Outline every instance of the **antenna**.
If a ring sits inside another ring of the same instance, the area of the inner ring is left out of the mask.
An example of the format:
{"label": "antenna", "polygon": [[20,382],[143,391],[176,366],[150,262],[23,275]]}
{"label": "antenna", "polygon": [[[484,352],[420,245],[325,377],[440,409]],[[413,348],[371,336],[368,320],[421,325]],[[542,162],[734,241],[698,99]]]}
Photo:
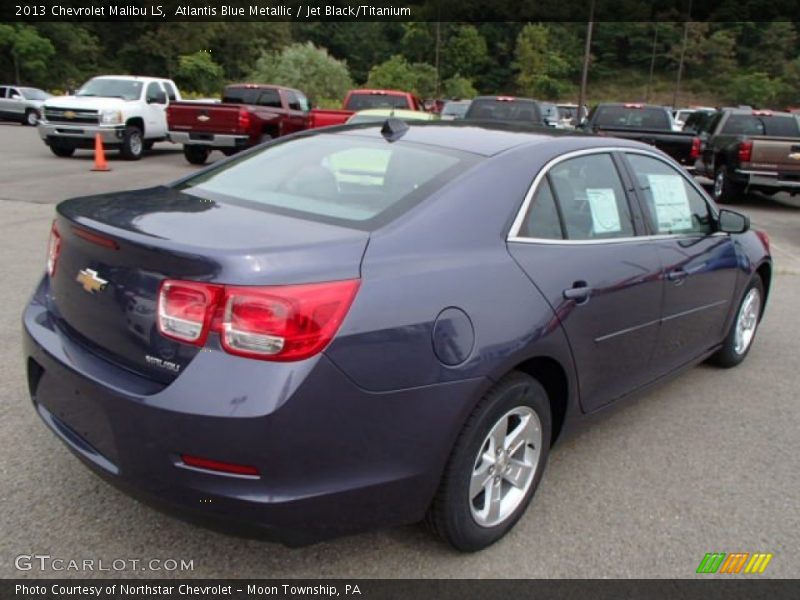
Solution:
{"label": "antenna", "polygon": [[381,134],[387,142],[393,142],[398,140],[408,131],[409,126],[405,121],[391,117],[386,119],[381,129]]}

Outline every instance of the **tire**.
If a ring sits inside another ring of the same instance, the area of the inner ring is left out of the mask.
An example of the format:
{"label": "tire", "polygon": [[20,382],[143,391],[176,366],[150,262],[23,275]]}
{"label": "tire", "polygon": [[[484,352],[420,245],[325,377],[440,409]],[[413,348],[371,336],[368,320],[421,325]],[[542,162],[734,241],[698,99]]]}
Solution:
{"label": "tire", "polygon": [[25,113],[23,125],[32,126],[36,126],[38,123],[40,117],[38,111],[32,109],[28,109]]}
{"label": "tire", "polygon": [[74,153],[76,149],[75,147],[71,146],[54,143],[51,143],[49,146],[53,154],[59,157],[71,157]]}
{"label": "tire", "polygon": [[[457,439],[426,519],[429,526],[435,534],[459,551],[472,552],[485,548],[502,538],[514,526],[530,503],[544,471],[549,451],[551,435],[551,418],[549,401],[545,390],[536,380],[526,374],[514,371],[493,386],[476,406]],[[512,435],[493,436],[503,423],[514,433],[527,432],[526,443],[522,444]],[[505,453],[496,452],[501,441],[517,448]],[[496,505],[488,502],[488,494],[499,494],[500,503]],[[523,462],[530,468],[514,471]],[[509,483],[515,477],[519,485]]]}
{"label": "tire", "polygon": [[713,191],[713,195],[716,202],[721,203],[733,203],[741,199],[744,194],[744,186],[731,180],[726,166],[722,164],[715,172]]}
{"label": "tire", "polygon": [[142,131],[138,126],[127,126],[124,132],[120,149],[121,156],[126,160],[138,160],[143,156],[145,149],[145,144]]}
{"label": "tire", "polygon": [[273,138],[274,137],[270,134],[266,134],[266,133],[260,137],[259,144],[263,144],[272,140]]}
{"label": "tire", "polygon": [[723,368],[731,368],[743,362],[752,347],[763,310],[764,302],[764,287],[760,276],[755,275],[748,285],[737,308],[733,322],[721,348],[709,359],[710,363]]}
{"label": "tire", "polygon": [[206,162],[211,151],[209,148],[198,145],[183,145],[183,152],[186,159],[189,163],[196,165],[202,165]]}

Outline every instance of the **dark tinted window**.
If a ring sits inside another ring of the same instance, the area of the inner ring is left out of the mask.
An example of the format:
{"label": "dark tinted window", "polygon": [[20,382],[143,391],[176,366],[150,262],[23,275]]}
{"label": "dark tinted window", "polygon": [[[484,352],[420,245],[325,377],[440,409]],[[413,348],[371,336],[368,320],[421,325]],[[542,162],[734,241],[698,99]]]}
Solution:
{"label": "dark tinted window", "polygon": [[291,110],[295,110],[299,111],[304,110],[304,108],[297,94],[293,91],[287,91],[287,97],[288,105]]}
{"label": "dark tinted window", "polygon": [[257,104],[257,102],[262,90],[256,88],[234,87],[229,87],[224,89],[222,100],[223,103],[243,104]]}
{"label": "dark tinted window", "polygon": [[403,95],[378,94],[366,93],[357,93],[350,96],[344,109],[356,111],[375,108],[410,108],[408,99]]}
{"label": "dark tinted window", "polygon": [[177,98],[177,93],[174,87],[171,83],[165,81],[163,84],[166,91],[168,97],[170,101],[175,101]]}
{"label": "dark tinted window", "polygon": [[723,126],[722,133],[729,134],[756,135],[763,135],[781,137],[800,137],[800,131],[797,118],[793,116],[773,115],[774,116],[762,115],[731,114]]}
{"label": "dark tinted window", "polygon": [[6,87],[0,87],[0,98],[4,98],[6,97],[7,89]]}
{"label": "dark tinted window", "polygon": [[683,131],[698,133],[705,131],[712,120],[716,113],[701,111],[697,111],[688,116],[684,123]]}
{"label": "dark tinted window", "polygon": [[595,111],[592,121],[595,126],[613,128],[617,127],[626,128],[635,128],[661,130],[672,130],[672,125],[668,113],[665,109],[646,107],[641,108],[620,106],[598,106]]}
{"label": "dark tinted window", "polygon": [[269,107],[280,108],[282,107],[282,105],[279,91],[274,89],[265,89],[260,91],[257,102],[258,105]]}
{"label": "dark tinted window", "polygon": [[20,99],[22,98],[22,94],[15,88],[9,88],[8,93],[8,97],[11,98]]}
{"label": "dark tinted window", "polygon": [[159,84],[155,82],[151,82],[148,86],[146,92],[146,100],[155,100],[159,93],[163,91]]}
{"label": "dark tinted window", "polygon": [[541,239],[563,239],[563,234],[554,198],[548,180],[544,178],[538,187],[520,231],[520,236]]}
{"label": "dark tinted window", "polygon": [[708,205],[701,195],[677,169],[657,159],[637,154],[626,155],[636,177],[640,193],[644,200],[646,210],[653,232],[660,234],[693,233],[706,234],[712,232],[712,224]]}
{"label": "dark tinted window", "polygon": [[574,240],[602,239],[634,236],[634,231],[630,210],[622,183],[610,154],[597,154],[574,158],[559,163],[550,170],[550,179],[564,222],[567,238]]}
{"label": "dark tinted window", "polygon": [[465,116],[466,119],[507,121],[521,122],[533,124],[542,124],[541,114],[536,102],[532,100],[515,98],[511,99],[478,98],[473,100]]}

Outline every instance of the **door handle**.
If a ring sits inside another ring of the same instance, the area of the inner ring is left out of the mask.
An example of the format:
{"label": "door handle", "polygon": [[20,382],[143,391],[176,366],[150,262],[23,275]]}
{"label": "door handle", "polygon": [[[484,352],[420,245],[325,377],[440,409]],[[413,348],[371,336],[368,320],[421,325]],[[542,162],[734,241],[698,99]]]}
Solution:
{"label": "door handle", "polygon": [[680,268],[669,271],[667,274],[667,279],[673,282],[677,285],[681,285],[688,276],[688,272],[681,268]]}
{"label": "door handle", "polygon": [[577,281],[573,283],[572,287],[563,290],[563,297],[566,299],[575,300],[577,304],[581,304],[587,302],[592,292],[592,287],[588,285],[585,281]]}

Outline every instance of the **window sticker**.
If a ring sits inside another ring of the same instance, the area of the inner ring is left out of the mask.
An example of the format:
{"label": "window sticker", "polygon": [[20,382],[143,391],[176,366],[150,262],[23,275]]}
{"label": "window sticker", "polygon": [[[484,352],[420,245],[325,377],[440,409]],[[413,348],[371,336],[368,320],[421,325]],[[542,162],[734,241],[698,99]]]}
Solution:
{"label": "window sticker", "polygon": [[587,188],[586,193],[590,208],[593,222],[592,229],[593,234],[603,234],[620,232],[622,228],[615,194],[613,189],[609,188]]}
{"label": "window sticker", "polygon": [[655,209],[658,231],[662,233],[677,231],[691,230],[693,226],[691,207],[682,177],[678,175],[654,174],[647,175]]}

